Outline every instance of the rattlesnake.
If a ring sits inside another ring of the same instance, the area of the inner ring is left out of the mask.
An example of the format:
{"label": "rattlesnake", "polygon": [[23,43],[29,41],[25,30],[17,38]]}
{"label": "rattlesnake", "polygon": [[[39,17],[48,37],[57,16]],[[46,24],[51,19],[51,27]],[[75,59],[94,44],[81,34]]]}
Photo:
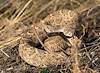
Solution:
{"label": "rattlesnake", "polygon": [[[0,27],[0,28],[4,30],[2,30],[0,32],[0,38],[1,36],[0,43],[0,48],[4,48],[8,47],[12,48],[13,47],[17,44],[19,44],[19,49],[18,47],[19,55],[25,62],[26,62],[31,65],[39,67],[44,67],[56,65],[61,65],[65,63],[69,63],[68,57],[67,54],[67,50],[72,46],[76,47],[77,42],[78,38],[74,35],[75,30],[78,23],[78,16],[77,12],[70,10],[66,10],[62,9],[64,10],[59,10],[52,13],[45,18],[39,22],[37,23],[33,23],[33,25],[29,28],[27,30],[27,27],[19,24],[18,23],[16,27],[12,26],[7,26],[8,23],[9,25],[9,21],[6,19],[2,20],[0,22],[3,23],[6,21],[6,24],[4,24],[4,29],[2,28],[3,26]],[[59,32],[63,33],[64,37],[58,34],[56,34],[54,33],[61,33]],[[18,35],[19,37],[21,33],[21,37],[20,37],[17,39],[16,39]],[[56,35],[50,35],[51,33],[52,33]],[[80,47],[80,43],[79,41],[79,45]],[[69,37],[71,38],[66,38]]]}
{"label": "rattlesnake", "polygon": [[[60,36],[58,35],[52,36],[48,36],[48,34],[57,32],[61,32],[66,36],[68,36],[72,39],[68,41],[72,44],[70,45],[76,44],[75,39],[75,38],[73,38],[75,30],[76,26],[78,22],[78,15],[75,11],[67,10],[59,10],[57,11],[56,11],[47,16],[46,18],[42,20],[38,23],[33,24],[31,27],[31,29],[24,34],[22,35],[22,39],[20,41],[19,47],[18,51],[19,49],[19,54],[22,59],[29,64],[33,65],[34,66],[41,67],[45,67],[55,65],[61,65],[65,63],[68,63],[67,57],[65,51],[66,53],[66,49],[70,46],[67,41],[68,40],[66,40]],[[42,44],[42,45],[40,48],[39,45],[40,45]],[[77,41],[77,36],[76,39]],[[73,40],[74,39],[74,43]]]}

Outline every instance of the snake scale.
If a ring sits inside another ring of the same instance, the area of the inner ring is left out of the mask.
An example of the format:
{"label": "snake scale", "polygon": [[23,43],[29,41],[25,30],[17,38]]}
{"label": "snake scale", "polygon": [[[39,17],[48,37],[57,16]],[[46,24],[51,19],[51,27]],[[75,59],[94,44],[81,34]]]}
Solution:
{"label": "snake scale", "polygon": [[[78,24],[78,15],[75,11],[67,10],[60,10],[56,11],[47,16],[46,18],[42,20],[38,23],[32,25],[31,30],[30,30],[25,34],[23,36],[21,41],[20,42],[19,48],[18,51],[19,49],[19,54],[22,59],[29,64],[35,66],[40,67],[44,67],[57,65],[61,65],[68,62],[67,59],[68,59],[66,55],[63,51],[64,49],[65,51],[65,53],[68,46],[69,46],[67,41],[62,38],[62,37],[58,35],[54,36],[50,36],[49,38],[48,34],[50,33],[61,32],[66,36],[67,36],[71,37],[74,36],[75,29],[77,24]],[[72,44],[74,43],[70,40],[68,41]],[[39,44],[43,45],[40,48],[39,46],[38,48]]]}
{"label": "snake scale", "polygon": [[[1,44],[2,45],[2,42],[8,38],[10,38],[7,40],[9,43],[5,44],[4,43],[6,43],[5,41],[4,42],[3,44],[4,47],[5,47],[9,46],[11,49],[11,46],[15,47],[14,46],[19,43],[19,49],[18,47],[19,55],[25,62],[26,62],[31,65],[38,67],[45,67],[49,66],[62,65],[69,62],[68,60],[68,56],[66,55],[67,49],[71,47],[71,45],[75,47],[76,47],[78,38],[74,35],[75,30],[77,25],[78,25],[78,16],[79,16],[77,12],[71,10],[67,10],[63,9],[64,10],[59,10],[54,12],[50,14],[42,20],[41,21],[37,23],[33,23],[31,27],[27,30],[26,29],[24,33],[24,27],[25,29],[28,27],[25,27],[22,25],[20,25],[20,23],[15,27],[4,27],[5,29],[1,31],[0,32],[0,36],[2,39],[0,41],[0,46]],[[52,32],[53,34],[58,33],[64,33],[62,34],[66,37],[64,38],[58,34],[49,36]],[[14,40],[17,35],[18,35],[21,34],[21,38]],[[7,24],[9,24],[8,20],[6,19],[4,19],[8,22]],[[13,41],[11,45],[10,41],[12,41],[13,39],[14,43]],[[11,40],[11,36],[13,37],[15,37]],[[3,47],[1,46],[0,47],[0,48],[4,48]],[[0,21],[0,22],[4,22],[5,21]],[[9,36],[5,36],[5,34],[7,35]],[[69,37],[71,38],[66,38]],[[5,25],[6,26],[6,23]],[[15,29],[17,30],[14,30]]]}

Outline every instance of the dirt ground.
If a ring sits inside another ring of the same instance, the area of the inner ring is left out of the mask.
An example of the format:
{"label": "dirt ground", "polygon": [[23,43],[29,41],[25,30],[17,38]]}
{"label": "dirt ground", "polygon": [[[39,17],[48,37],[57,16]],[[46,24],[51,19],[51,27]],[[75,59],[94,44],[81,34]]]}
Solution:
{"label": "dirt ground", "polygon": [[[79,68],[81,72],[82,73],[100,73],[100,1],[98,0],[0,0],[0,73],[77,73],[72,71],[74,69],[71,65],[69,66],[63,65],[54,67],[44,68],[38,68],[34,66],[32,66],[23,61],[19,55],[18,49],[19,43],[12,42],[12,44],[10,46],[9,43],[7,43],[17,39],[15,38],[19,36],[20,36],[21,32],[14,32],[19,28],[24,29],[28,29],[32,23],[34,23],[38,22],[46,17],[46,16],[55,11],[63,9],[68,9],[77,11],[80,14],[79,19],[79,26],[77,26],[77,28],[75,32],[75,35],[82,40],[82,45],[80,49],[78,49],[79,63]],[[12,39],[9,41],[8,41],[8,39]],[[7,24],[9,23],[10,25]],[[5,40],[6,38],[7,40]],[[6,41],[3,41],[4,40]]]}

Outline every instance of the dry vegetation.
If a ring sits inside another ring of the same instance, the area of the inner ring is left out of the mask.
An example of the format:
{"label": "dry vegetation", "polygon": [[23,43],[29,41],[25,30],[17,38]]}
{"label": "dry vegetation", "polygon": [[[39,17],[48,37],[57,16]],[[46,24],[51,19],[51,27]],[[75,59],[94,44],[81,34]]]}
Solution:
{"label": "dry vegetation", "polygon": [[[100,73],[100,0],[0,0],[0,72],[3,73]],[[81,47],[77,48],[75,46],[67,50],[68,55],[68,60],[71,60],[69,64],[59,65],[53,67],[41,68],[35,67],[31,65],[28,64],[20,58],[18,50],[19,45],[19,41],[17,41],[21,38],[21,34],[31,28],[29,27],[34,23],[36,23],[43,19],[48,15],[52,12],[63,9],[68,9],[76,11],[80,15],[79,18],[79,24],[75,32],[75,36],[79,37],[75,39],[78,39],[73,41],[72,43],[76,43],[77,46],[79,43],[79,39],[83,41],[82,42]]]}

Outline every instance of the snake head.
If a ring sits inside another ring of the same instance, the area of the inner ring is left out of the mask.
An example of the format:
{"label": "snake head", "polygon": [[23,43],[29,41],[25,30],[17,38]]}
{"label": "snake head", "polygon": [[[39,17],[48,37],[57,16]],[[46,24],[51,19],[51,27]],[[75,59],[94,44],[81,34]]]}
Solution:
{"label": "snake head", "polygon": [[64,10],[59,10],[52,13],[45,18],[44,19],[42,22],[43,26],[45,29],[47,33],[59,32],[63,32],[65,35],[66,36],[72,36],[75,31],[76,26],[78,22],[78,16],[77,12],[70,10],[66,10],[68,9]]}

